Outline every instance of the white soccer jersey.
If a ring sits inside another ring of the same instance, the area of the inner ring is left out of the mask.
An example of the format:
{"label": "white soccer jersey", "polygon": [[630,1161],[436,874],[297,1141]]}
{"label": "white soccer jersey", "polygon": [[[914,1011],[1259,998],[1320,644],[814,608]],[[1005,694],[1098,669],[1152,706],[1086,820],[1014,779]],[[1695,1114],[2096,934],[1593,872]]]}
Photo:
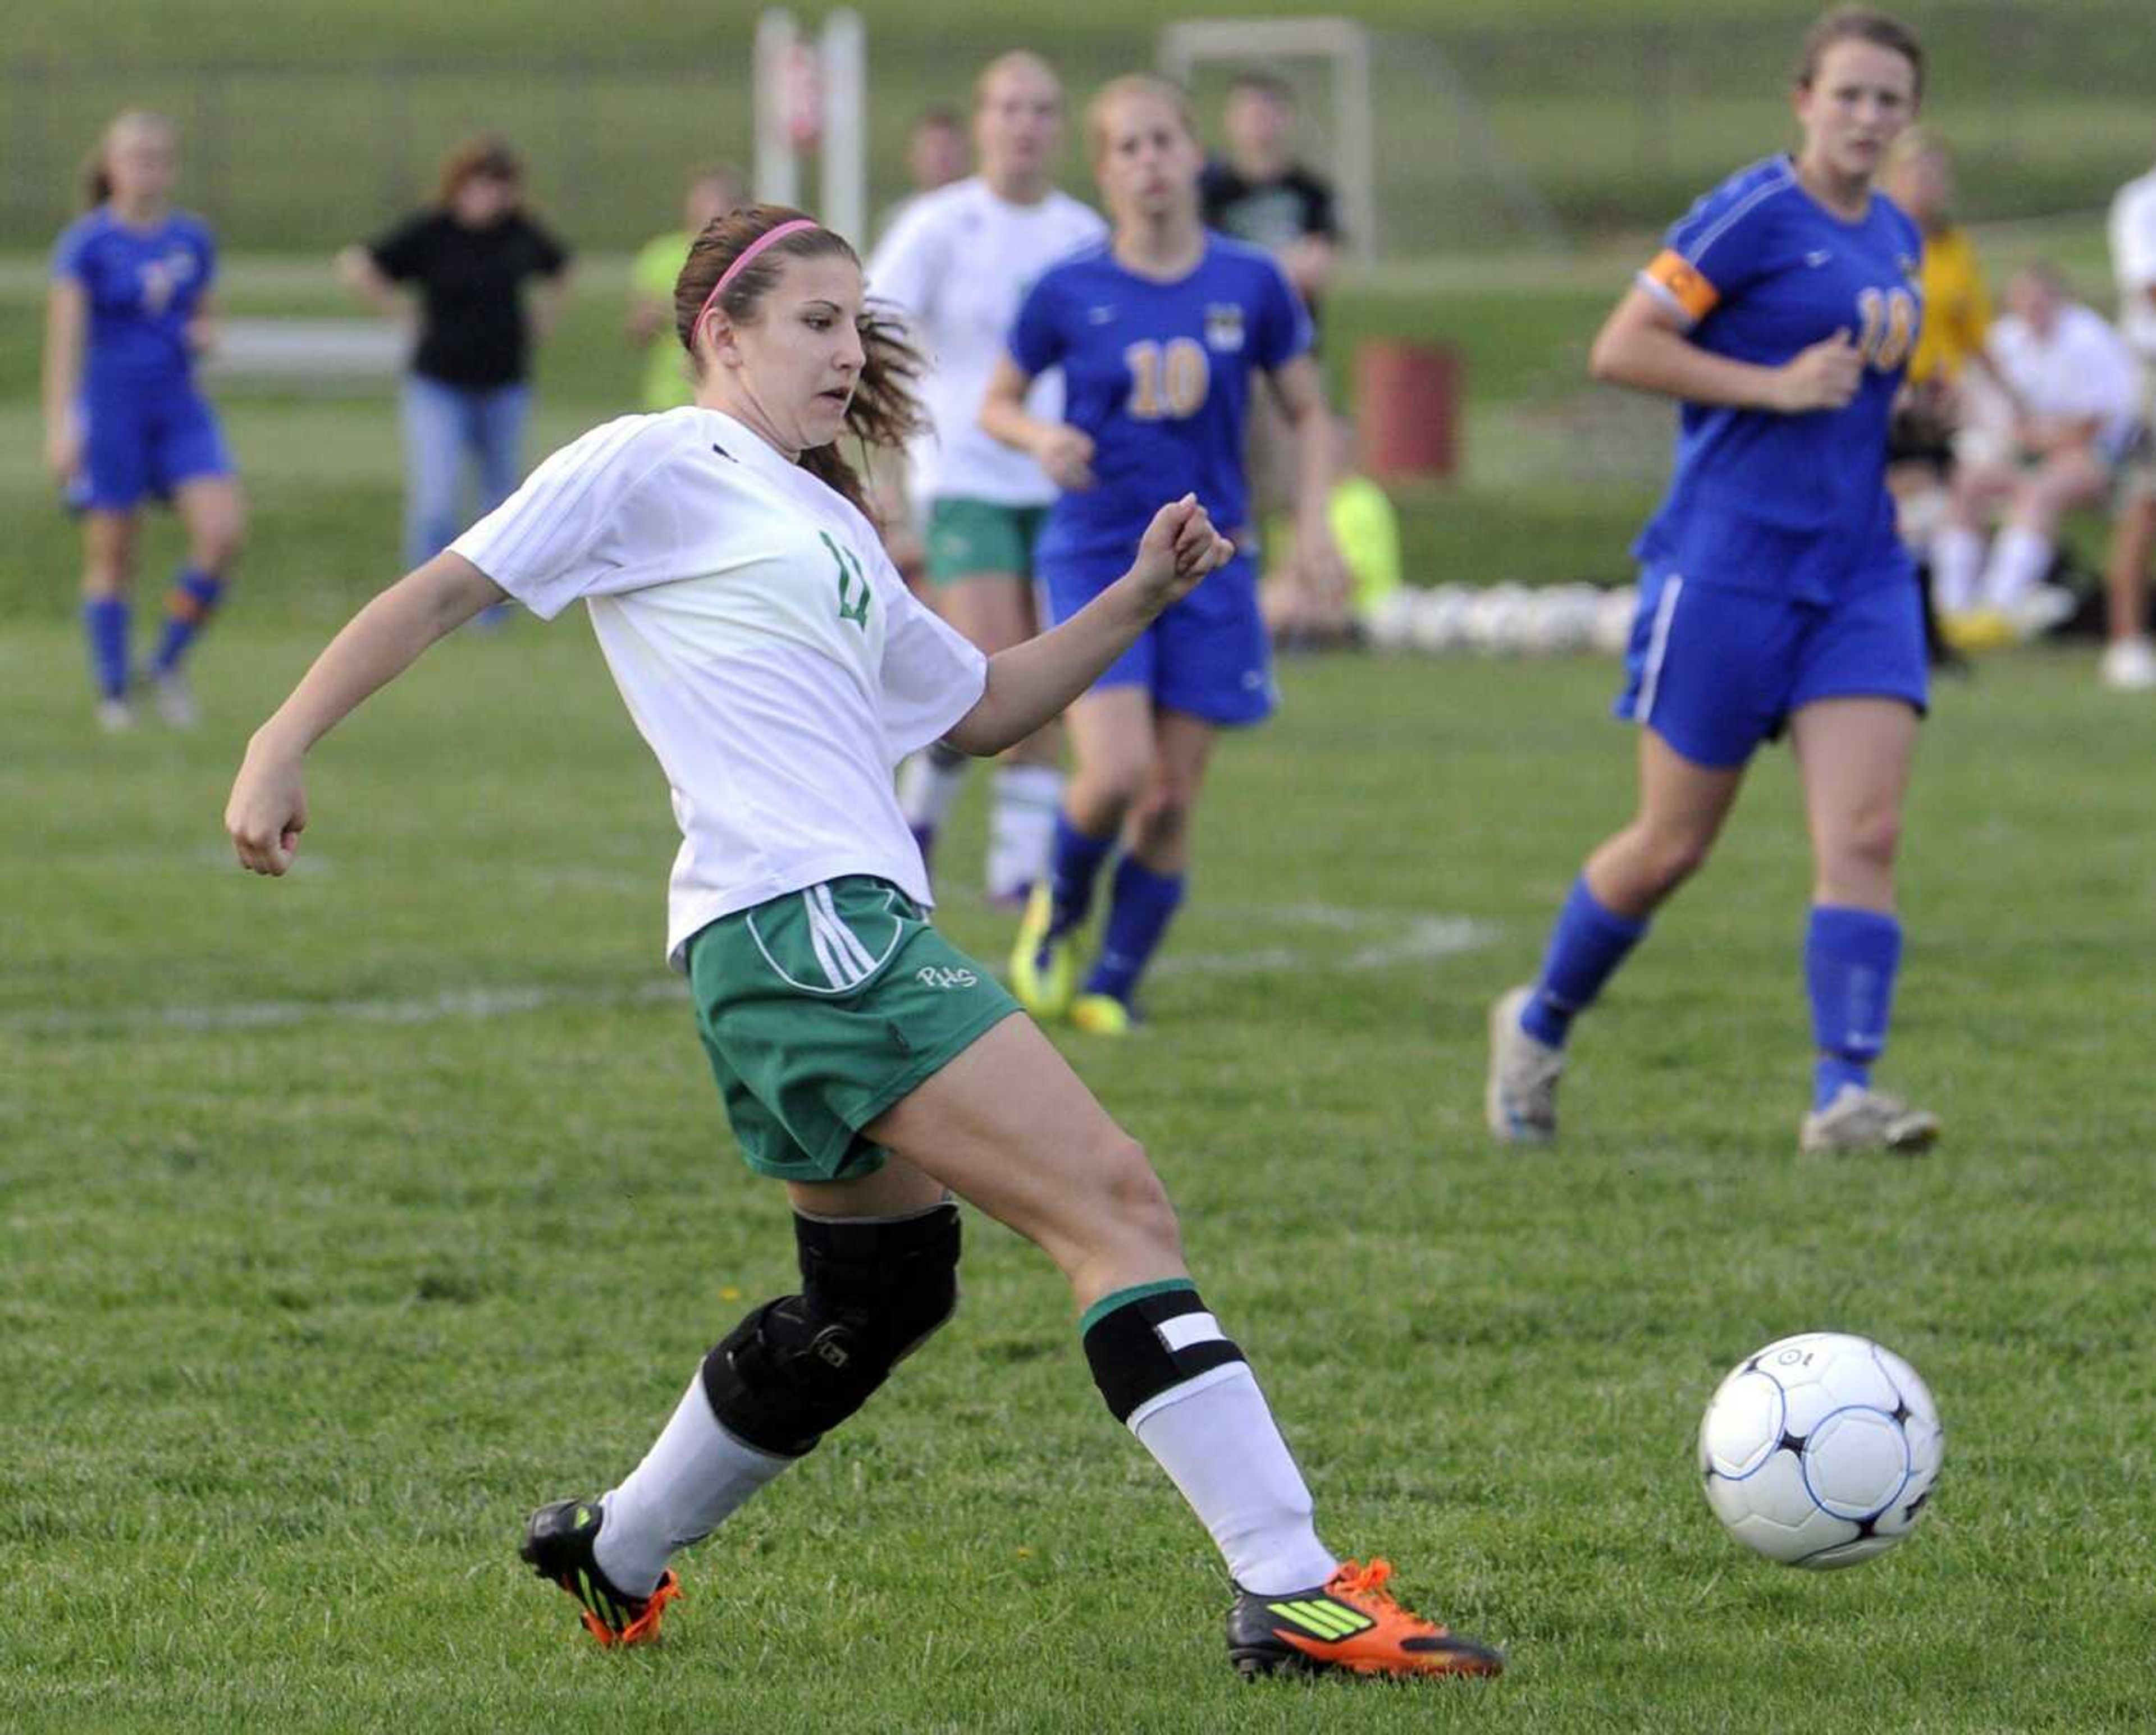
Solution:
{"label": "white soccer jersey", "polygon": [[2119,324],[2123,335],[2145,363],[2156,365],[2156,171],[2124,185],[2114,197],[2108,223],[2109,245],[2120,302]]}
{"label": "white soccer jersey", "polygon": [[[981,403],[1024,294],[1045,269],[1108,233],[1101,216],[1074,198],[1055,190],[1035,206],[1015,205],[996,196],[978,177],[920,196],[911,202],[877,247],[866,266],[868,294],[903,310],[912,340],[928,354],[932,366],[922,392],[933,429],[909,451],[916,499],[968,498],[1008,505],[1040,505],[1053,501],[1057,489],[1031,458],[990,438],[978,425]],[[1060,375],[1037,379],[1026,398],[1029,412],[1048,422],[1060,419],[1062,398]]]}
{"label": "white soccer jersey", "polygon": [[1985,346],[2003,377],[2030,414],[2046,420],[2097,420],[2100,440],[2118,438],[2137,414],[2138,371],[2131,351],[2109,322],[2087,306],[2069,303],[2061,307],[2049,340],[2042,340],[2024,320],[2010,315],[1994,322]]}
{"label": "white soccer jersey", "polygon": [[668,958],[679,969],[688,939],[717,917],[843,874],[880,875],[926,907],[931,899],[921,857],[895,801],[891,773],[899,759],[942,735],[979,701],[986,679],[983,654],[913,601],[867,520],[835,492],[778,453],[744,425],[716,411],[691,407],[611,421],[549,457],[513,496],[451,546],[542,619],[581,597],[629,711],[665,771],[683,840],[670,884]]}

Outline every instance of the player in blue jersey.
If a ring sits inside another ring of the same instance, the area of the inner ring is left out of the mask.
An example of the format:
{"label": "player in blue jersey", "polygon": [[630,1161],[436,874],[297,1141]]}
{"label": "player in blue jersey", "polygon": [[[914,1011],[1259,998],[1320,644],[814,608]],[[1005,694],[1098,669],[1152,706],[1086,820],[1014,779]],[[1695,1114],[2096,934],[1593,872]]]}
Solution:
{"label": "player in blue jersey", "polygon": [[84,618],[102,726],[116,731],[132,724],[130,596],[141,507],[146,499],[169,499],[187,530],[187,563],[176,576],[149,673],[162,715],[178,727],[195,721],[195,704],[182,670],[185,652],[219,599],[244,531],[244,510],[216,415],[195,386],[192,361],[209,340],[216,248],[208,226],[169,203],[177,159],[174,129],[162,116],[129,110],[111,122],[90,161],[89,211],[62,233],[54,253],[43,382],[46,462],[84,524]]}
{"label": "player in blue jersey", "polygon": [[[1193,493],[1239,545],[1239,558],[1162,617],[1069,712],[1074,765],[1058,820],[1050,879],[1029,899],[1012,962],[1014,991],[1036,1017],[1063,1017],[1101,1035],[1128,1031],[1138,976],[1158,949],[1183,894],[1189,822],[1219,729],[1258,723],[1275,708],[1266,632],[1259,606],[1243,453],[1252,392],[1265,381],[1294,430],[1299,453],[1298,571],[1315,589],[1343,591],[1346,580],[1324,506],[1332,489],[1332,443],[1306,310],[1269,254],[1205,231],[1199,217],[1200,151],[1186,95],[1166,80],[1137,75],[1111,81],[1089,106],[1086,134],[1114,233],[1045,274],[1027,295],[985,397],[981,423],[994,437],[1032,454],[1061,489],[1036,549],[1036,568],[1053,621],[1070,618],[1123,570],[1161,489]],[[1081,989],[1070,945],[1090,910],[1096,880],[1121,839],[1099,959]],[[1027,414],[1024,395],[1034,377],[1053,367],[1063,371],[1064,420],[1046,422]]]}
{"label": "player in blue jersey", "polygon": [[1871,1071],[1884,1045],[1902,944],[1893,873],[1900,810],[1927,685],[1920,596],[1884,484],[1887,417],[1918,332],[1920,237],[1907,217],[1871,188],[1883,153],[1913,117],[1922,92],[1922,55],[1907,28],[1886,15],[1851,7],[1822,18],[1807,38],[1793,94],[1802,148],[1743,170],[1695,205],[1596,337],[1590,363],[1595,376],[1679,399],[1682,406],[1675,472],[1666,499],[1636,545],[1644,581],[1619,714],[1641,724],[1637,816],[1592,854],[1557,920],[1539,980],[1502,998],[1493,1011],[1486,1112],[1498,1138],[1520,1142],[1550,1138],[1568,1027],[1645,934],[1650,913],[1702,864],[1723,823],[1754,749],[1787,727],[1802,778],[1814,861],[1812,903],[1803,952],[1817,1052],[1813,1103],[1799,1134],[1806,1150],[1922,1149],[1938,1135],[1938,1120],[1871,1088]]}

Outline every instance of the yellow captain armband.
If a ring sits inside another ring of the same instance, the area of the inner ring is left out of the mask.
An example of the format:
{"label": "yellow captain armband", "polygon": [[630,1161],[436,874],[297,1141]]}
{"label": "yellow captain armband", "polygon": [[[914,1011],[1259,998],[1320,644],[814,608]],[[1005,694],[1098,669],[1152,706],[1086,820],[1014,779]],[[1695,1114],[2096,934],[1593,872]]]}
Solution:
{"label": "yellow captain armband", "polygon": [[1712,283],[1674,249],[1666,249],[1640,274],[1640,281],[1669,302],[1689,320],[1696,322],[1705,316],[1719,301],[1719,292]]}

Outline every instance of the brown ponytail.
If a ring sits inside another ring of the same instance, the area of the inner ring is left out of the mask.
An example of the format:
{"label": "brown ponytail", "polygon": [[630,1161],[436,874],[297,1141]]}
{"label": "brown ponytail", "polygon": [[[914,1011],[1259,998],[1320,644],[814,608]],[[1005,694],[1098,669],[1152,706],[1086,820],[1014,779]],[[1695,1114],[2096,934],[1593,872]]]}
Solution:
{"label": "brown ponytail", "polygon": [[1821,16],[1810,28],[1802,43],[1794,81],[1799,89],[1810,89],[1827,49],[1846,39],[1861,41],[1902,55],[1912,70],[1912,95],[1920,100],[1924,90],[1925,56],[1915,33],[1897,18],[1866,6],[1844,5]]}
{"label": "brown ponytail", "polygon": [[104,204],[112,196],[112,185],[105,165],[105,150],[101,141],[90,151],[85,159],[82,170],[82,187],[85,209],[94,209]]}
{"label": "brown ponytail", "polygon": [[[925,366],[923,356],[903,339],[899,322],[875,311],[864,311],[857,325],[865,357],[846,414],[846,428],[863,446],[898,446],[928,426],[915,388]],[[675,284],[675,310],[677,335],[699,373],[702,366],[695,351],[696,328],[714,289],[736,261],[763,235],[785,223],[808,220],[802,212],[778,205],[742,206],[714,220],[695,241]],[[781,238],[762,250],[732,279],[716,304],[735,325],[753,325],[760,304],[778,282],[784,259],[841,256],[859,264],[858,255],[842,237],[819,226]],[[802,452],[799,464],[870,518],[875,517],[860,474],[835,443]]]}

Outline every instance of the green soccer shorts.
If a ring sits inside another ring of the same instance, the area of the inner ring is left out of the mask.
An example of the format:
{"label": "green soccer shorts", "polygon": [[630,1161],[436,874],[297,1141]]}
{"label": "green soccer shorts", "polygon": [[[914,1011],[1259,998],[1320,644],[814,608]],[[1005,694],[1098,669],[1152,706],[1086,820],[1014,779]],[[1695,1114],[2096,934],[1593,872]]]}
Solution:
{"label": "green soccer shorts", "polygon": [[964,498],[939,498],[931,504],[925,538],[927,576],[933,585],[943,586],[983,575],[1009,575],[1028,582],[1032,574],[1033,552],[1047,516],[1048,507],[1007,505]]}
{"label": "green soccer shorts", "polygon": [[947,943],[903,891],[878,878],[852,875],[784,895],[712,921],[689,942],[688,970],[697,1026],[745,1161],[757,1173],[794,1181],[827,1181],[872,1174],[887,1157],[860,1129],[1019,1007],[987,970]]}

